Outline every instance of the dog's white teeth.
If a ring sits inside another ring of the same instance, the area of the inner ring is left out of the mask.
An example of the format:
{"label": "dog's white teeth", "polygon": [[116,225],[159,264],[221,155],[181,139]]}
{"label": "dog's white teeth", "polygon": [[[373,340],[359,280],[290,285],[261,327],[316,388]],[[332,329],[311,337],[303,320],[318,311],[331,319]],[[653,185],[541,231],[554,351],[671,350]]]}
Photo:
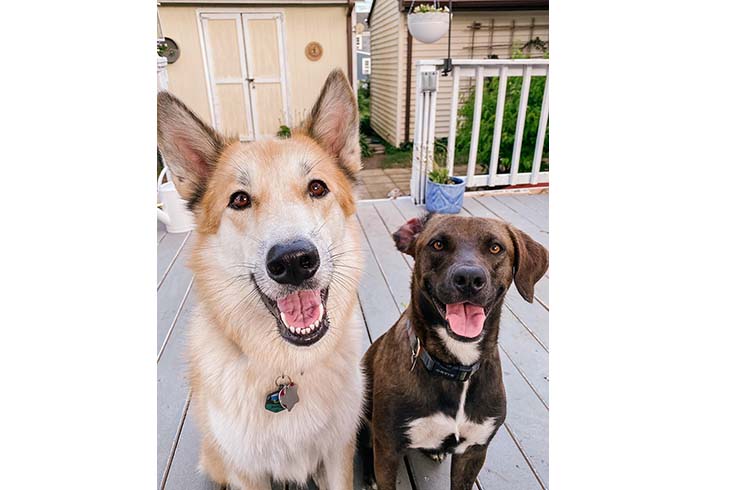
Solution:
{"label": "dog's white teeth", "polygon": [[302,331],[302,330],[300,327],[295,329],[296,330],[296,334],[297,334],[301,335]]}
{"label": "dog's white teeth", "polygon": [[288,322],[287,322],[285,314],[282,312],[280,312],[280,318],[284,324],[284,325],[288,326]]}
{"label": "dog's white teeth", "polygon": [[324,313],[324,307],[322,303],[320,303],[319,306],[319,315],[318,319],[316,323],[318,324],[322,320]]}
{"label": "dog's white teeth", "polygon": [[308,334],[311,333],[313,330],[314,329],[310,326],[308,327],[307,327],[305,331],[307,335]]}
{"label": "dog's white teeth", "polygon": [[295,328],[291,326],[290,328],[289,326],[289,330],[292,332],[290,333],[295,333],[296,329]]}

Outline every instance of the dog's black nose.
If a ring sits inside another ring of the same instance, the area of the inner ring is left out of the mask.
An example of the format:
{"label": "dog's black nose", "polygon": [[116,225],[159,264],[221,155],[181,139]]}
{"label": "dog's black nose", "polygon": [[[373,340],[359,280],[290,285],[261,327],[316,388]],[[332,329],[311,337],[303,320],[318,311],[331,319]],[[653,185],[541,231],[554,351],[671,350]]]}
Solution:
{"label": "dog's black nose", "polygon": [[320,264],[319,254],[317,248],[309,241],[300,239],[293,241],[274,245],[267,253],[266,262],[266,268],[269,276],[278,283],[284,284],[299,285],[314,275],[318,269]]}
{"label": "dog's black nose", "polygon": [[452,280],[454,285],[461,293],[476,293],[482,290],[485,286],[487,281],[485,272],[482,268],[475,266],[458,266],[453,273]]}

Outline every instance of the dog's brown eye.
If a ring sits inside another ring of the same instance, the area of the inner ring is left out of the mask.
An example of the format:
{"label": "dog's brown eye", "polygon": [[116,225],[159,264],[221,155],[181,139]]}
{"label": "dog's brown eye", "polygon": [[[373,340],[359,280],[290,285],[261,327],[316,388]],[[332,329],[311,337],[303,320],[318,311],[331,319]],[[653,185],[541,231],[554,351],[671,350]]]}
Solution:
{"label": "dog's brown eye", "polygon": [[245,209],[251,206],[251,198],[247,193],[242,191],[234,192],[230,197],[229,207],[236,210],[240,210]]}
{"label": "dog's brown eye", "polygon": [[502,247],[500,245],[496,244],[492,244],[490,247],[490,250],[491,254],[497,254],[501,252],[502,251]]}
{"label": "dog's brown eye", "polygon": [[316,198],[321,198],[325,196],[329,191],[326,185],[323,181],[318,180],[314,180],[309,183],[308,187],[308,191],[310,196]]}
{"label": "dog's brown eye", "polygon": [[441,240],[434,240],[431,244],[432,248],[437,251],[442,251],[445,247],[445,245],[443,241]]}

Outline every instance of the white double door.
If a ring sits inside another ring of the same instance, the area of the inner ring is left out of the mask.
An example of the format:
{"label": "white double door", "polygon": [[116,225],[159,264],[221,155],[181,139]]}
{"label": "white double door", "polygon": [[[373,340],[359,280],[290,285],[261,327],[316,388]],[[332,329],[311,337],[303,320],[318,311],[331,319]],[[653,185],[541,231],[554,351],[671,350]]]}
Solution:
{"label": "white double door", "polygon": [[283,19],[280,13],[229,13],[200,13],[200,19],[205,51],[204,56],[207,69],[209,96],[215,128],[228,135],[236,135],[243,141],[275,135],[281,125],[290,126],[290,113],[288,105],[283,34]]}

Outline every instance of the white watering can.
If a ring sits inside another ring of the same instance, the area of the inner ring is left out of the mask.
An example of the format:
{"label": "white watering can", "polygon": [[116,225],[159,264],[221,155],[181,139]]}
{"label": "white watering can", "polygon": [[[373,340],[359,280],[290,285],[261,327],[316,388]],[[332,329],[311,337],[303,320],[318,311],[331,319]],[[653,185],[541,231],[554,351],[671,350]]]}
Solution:
{"label": "white watering can", "polygon": [[[168,168],[164,167],[158,178],[158,194],[161,205],[157,210],[157,214],[158,220],[165,224],[168,233],[179,233],[191,231],[195,228],[194,216],[188,209],[185,201],[180,196],[174,185],[171,175],[168,172]],[[163,179],[166,174],[168,177],[167,182],[163,183]]]}

